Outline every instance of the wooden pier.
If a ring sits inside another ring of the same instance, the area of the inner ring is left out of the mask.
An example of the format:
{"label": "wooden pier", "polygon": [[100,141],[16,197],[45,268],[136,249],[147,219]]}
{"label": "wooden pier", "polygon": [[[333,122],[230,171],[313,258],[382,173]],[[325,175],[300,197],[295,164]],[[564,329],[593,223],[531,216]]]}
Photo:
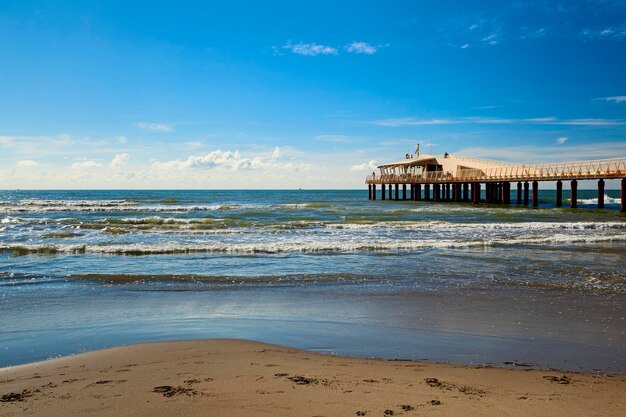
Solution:
{"label": "wooden pier", "polygon": [[[621,180],[621,199],[620,212],[626,212],[626,158],[526,165],[451,155],[446,153],[442,156],[424,155],[419,156],[407,155],[403,161],[379,166],[379,174],[374,173],[366,178],[370,200],[377,200],[377,185],[381,185],[380,199],[386,199],[443,202],[465,202],[510,205],[511,201],[511,183],[515,184],[516,190],[514,202],[519,205],[537,207],[539,202],[538,196],[539,182],[556,181],[556,207],[563,207],[562,189],[563,181],[570,181],[570,208],[576,208],[578,204],[578,180],[596,180],[598,187],[598,208],[604,208],[605,181],[609,179]],[[484,199],[480,189],[484,183]]]}

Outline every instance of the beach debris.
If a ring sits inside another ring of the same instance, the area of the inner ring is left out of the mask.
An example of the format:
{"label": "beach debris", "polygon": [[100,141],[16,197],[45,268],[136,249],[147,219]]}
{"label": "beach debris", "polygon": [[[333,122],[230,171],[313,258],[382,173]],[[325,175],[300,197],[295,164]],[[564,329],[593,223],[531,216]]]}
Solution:
{"label": "beach debris", "polygon": [[184,383],[189,385],[194,384],[202,382],[201,381],[197,379],[188,379],[190,380],[185,380]]}
{"label": "beach debris", "polygon": [[194,389],[180,386],[176,387],[170,386],[158,386],[153,388],[153,392],[157,393],[161,393],[165,397],[171,397],[175,396],[182,395],[192,396],[201,395],[202,393]]}
{"label": "beach debris", "polygon": [[401,407],[403,411],[411,411],[415,409],[413,406],[409,405],[402,405],[399,407]]}
{"label": "beach debris", "polygon": [[277,373],[273,375],[276,377],[285,377],[289,375],[288,373]]}
{"label": "beach debris", "polygon": [[448,390],[457,390],[461,393],[468,395],[484,396],[486,392],[482,390],[465,385],[461,386],[451,383],[442,382],[435,378],[425,378],[425,383],[431,387],[433,387]]}
{"label": "beach debris", "polygon": [[36,392],[38,392],[38,390],[32,391],[28,389],[25,389],[20,392],[17,393],[13,392],[6,394],[2,395],[0,398],[0,402],[20,402],[31,396]]}
{"label": "beach debris", "polygon": [[303,385],[320,384],[324,386],[330,386],[336,382],[331,380],[325,379],[313,378],[302,376],[297,375],[291,377],[285,378],[288,380],[298,385]]}
{"label": "beach debris", "polygon": [[429,400],[428,404],[435,406],[441,405],[442,404],[440,400],[434,399],[430,401]]}
{"label": "beach debris", "polygon": [[502,363],[506,365],[512,365],[518,367],[529,367],[533,366],[533,364],[525,362],[510,361],[506,361]]}
{"label": "beach debris", "polygon": [[357,411],[356,414],[358,416],[365,416],[367,413],[367,411]]}
{"label": "beach debris", "polygon": [[560,377],[556,376],[543,376],[543,378],[552,382],[553,382],[566,385],[572,383],[572,381],[568,376],[564,375]]}
{"label": "beach debris", "polygon": [[425,378],[425,383],[432,387],[440,387],[441,385],[441,384],[437,378]]}
{"label": "beach debris", "polygon": [[302,376],[294,376],[292,377],[286,378],[298,385],[307,385],[318,382],[315,379]]}

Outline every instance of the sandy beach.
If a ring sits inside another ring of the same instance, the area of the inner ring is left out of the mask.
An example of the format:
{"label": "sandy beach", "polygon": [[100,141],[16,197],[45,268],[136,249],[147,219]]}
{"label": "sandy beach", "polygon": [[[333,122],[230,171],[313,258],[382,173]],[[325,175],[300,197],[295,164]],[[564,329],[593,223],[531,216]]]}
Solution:
{"label": "sandy beach", "polygon": [[395,360],[364,359],[326,355],[250,341],[213,339],[209,340],[170,342],[126,346],[0,369],[0,414],[4,416],[211,416],[374,416],[407,415],[456,416],[462,415],[501,416],[626,416],[626,377],[621,375],[599,375],[530,369],[523,366],[513,369]]}

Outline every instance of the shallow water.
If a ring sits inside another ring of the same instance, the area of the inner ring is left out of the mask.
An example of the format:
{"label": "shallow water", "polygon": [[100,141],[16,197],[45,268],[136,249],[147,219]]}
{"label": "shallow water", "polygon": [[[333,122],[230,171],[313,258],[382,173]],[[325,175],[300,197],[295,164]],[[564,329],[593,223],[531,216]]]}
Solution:
{"label": "shallow water", "polygon": [[248,338],[333,353],[477,363],[515,361],[556,368],[626,372],[626,216],[618,212],[618,192],[607,190],[606,209],[598,210],[595,191],[579,191],[580,210],[554,209],[552,192],[540,191],[540,208],[488,207],[465,204],[367,200],[367,191],[0,191],[0,366],[127,343],[188,338],[223,337]]}

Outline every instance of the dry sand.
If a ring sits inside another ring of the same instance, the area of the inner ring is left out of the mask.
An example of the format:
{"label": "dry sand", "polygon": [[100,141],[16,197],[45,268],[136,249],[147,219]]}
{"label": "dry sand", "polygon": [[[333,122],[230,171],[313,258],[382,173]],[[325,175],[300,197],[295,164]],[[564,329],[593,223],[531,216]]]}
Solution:
{"label": "dry sand", "polygon": [[0,415],[4,417],[21,415],[40,416],[308,416],[508,416],[626,416],[626,377],[559,372],[542,370],[502,369],[407,361],[377,360],[330,356],[254,342],[233,340],[205,340],[147,344],[116,348],[25,365],[0,369]]}

